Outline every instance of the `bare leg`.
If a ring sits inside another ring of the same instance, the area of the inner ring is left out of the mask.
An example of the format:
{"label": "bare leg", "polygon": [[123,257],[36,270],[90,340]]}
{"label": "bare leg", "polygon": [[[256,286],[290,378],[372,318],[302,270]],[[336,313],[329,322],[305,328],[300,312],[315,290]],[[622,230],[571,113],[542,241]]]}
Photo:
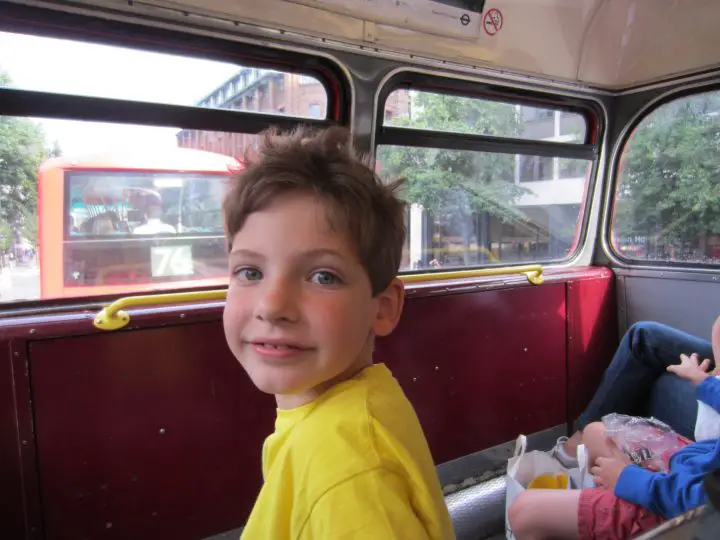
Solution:
{"label": "bare leg", "polygon": [[508,514],[511,529],[518,540],[542,540],[551,539],[574,540],[579,538],[578,515],[580,490],[538,490],[526,490],[518,496],[510,507]]}
{"label": "bare leg", "polygon": [[604,425],[600,422],[594,422],[586,426],[583,432],[583,444],[585,444],[588,454],[588,461],[590,466],[594,465],[598,457],[618,457],[627,460],[627,457],[620,451],[612,440],[606,435]]}

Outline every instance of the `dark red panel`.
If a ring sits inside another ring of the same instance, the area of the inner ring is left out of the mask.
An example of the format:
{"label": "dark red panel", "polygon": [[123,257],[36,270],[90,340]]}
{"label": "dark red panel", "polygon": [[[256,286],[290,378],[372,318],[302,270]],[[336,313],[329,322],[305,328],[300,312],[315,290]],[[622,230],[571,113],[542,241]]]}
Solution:
{"label": "dark red panel", "polygon": [[408,301],[400,325],[389,338],[379,341],[375,358],[388,364],[415,407],[424,429],[436,462],[441,463],[516,438],[519,432],[531,433],[565,422],[566,409],[565,394],[566,375],[565,326],[565,284],[560,282],[537,286],[531,286],[434,297],[415,298]]}
{"label": "dark red panel", "polygon": [[592,269],[569,280],[567,284],[568,328],[568,391],[569,421],[572,422],[582,411],[589,402],[599,383],[602,375],[613,355],[619,342],[614,274],[608,269]]}
{"label": "dark red panel", "polygon": [[257,391],[227,349],[220,321],[158,329],[113,333],[34,342],[31,346],[31,371],[46,538],[60,539],[105,538],[128,539],[195,539],[241,526],[247,516],[261,482],[261,444],[274,422],[274,399]]}
{"label": "dark red panel", "polygon": [[9,342],[3,342],[0,346],[0,516],[0,537],[9,539],[24,538],[25,532],[25,525],[24,500],[22,486],[22,471],[18,438],[17,417],[15,408],[12,366],[12,356]]}

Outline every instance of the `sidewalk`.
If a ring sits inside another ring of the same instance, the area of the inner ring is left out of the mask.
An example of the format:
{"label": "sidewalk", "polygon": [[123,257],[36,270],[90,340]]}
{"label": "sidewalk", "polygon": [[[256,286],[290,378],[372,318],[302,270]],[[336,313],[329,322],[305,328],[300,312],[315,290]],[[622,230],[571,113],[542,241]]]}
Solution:
{"label": "sidewalk", "polygon": [[12,280],[11,271],[9,267],[4,267],[0,272],[0,297],[6,297],[13,296],[9,294],[12,290]]}

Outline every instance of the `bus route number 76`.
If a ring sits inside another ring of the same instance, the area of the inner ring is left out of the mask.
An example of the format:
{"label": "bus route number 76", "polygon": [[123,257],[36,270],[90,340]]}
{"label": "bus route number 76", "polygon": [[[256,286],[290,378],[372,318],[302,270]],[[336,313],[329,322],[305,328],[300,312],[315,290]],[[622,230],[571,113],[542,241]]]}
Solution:
{"label": "bus route number 76", "polygon": [[174,246],[154,246],[151,250],[151,264],[153,277],[164,277],[191,276],[194,272],[191,246],[187,245]]}

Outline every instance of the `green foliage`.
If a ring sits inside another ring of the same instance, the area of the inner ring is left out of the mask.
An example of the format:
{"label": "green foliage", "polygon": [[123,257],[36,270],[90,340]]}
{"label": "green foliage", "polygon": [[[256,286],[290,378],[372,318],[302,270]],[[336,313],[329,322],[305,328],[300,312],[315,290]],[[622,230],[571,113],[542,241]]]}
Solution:
{"label": "green foliage", "polygon": [[[518,219],[519,215],[511,203],[526,190],[514,183],[515,155],[440,149],[385,146],[380,148],[378,159],[387,174],[407,178],[407,189],[405,197],[408,202],[420,204],[440,219],[485,212],[505,220]],[[392,121],[391,125],[410,128],[513,137],[519,136],[521,127],[519,113],[513,105],[482,100],[422,92],[413,96],[411,105],[412,117]]]}
{"label": "green foliage", "polygon": [[678,100],[663,106],[652,113],[639,125],[627,147],[619,183],[615,227],[616,234],[624,236],[650,236],[651,243],[683,245],[692,244],[700,237],[720,233],[720,92],[713,92]]}
{"label": "green foliage", "polygon": [[[29,119],[0,116],[0,222],[11,228],[15,234],[25,227],[26,223],[36,213],[37,199],[37,170],[48,154],[45,145],[44,135],[40,127]],[[7,75],[0,73],[0,84],[9,85],[10,81]]]}
{"label": "green foliage", "polygon": [[36,211],[32,212],[27,212],[23,215],[21,232],[23,237],[27,239],[33,246],[37,246],[38,240],[38,217]]}
{"label": "green foliage", "polygon": [[0,253],[5,251],[9,249],[12,243],[13,237],[13,232],[10,226],[6,222],[0,221]]}

